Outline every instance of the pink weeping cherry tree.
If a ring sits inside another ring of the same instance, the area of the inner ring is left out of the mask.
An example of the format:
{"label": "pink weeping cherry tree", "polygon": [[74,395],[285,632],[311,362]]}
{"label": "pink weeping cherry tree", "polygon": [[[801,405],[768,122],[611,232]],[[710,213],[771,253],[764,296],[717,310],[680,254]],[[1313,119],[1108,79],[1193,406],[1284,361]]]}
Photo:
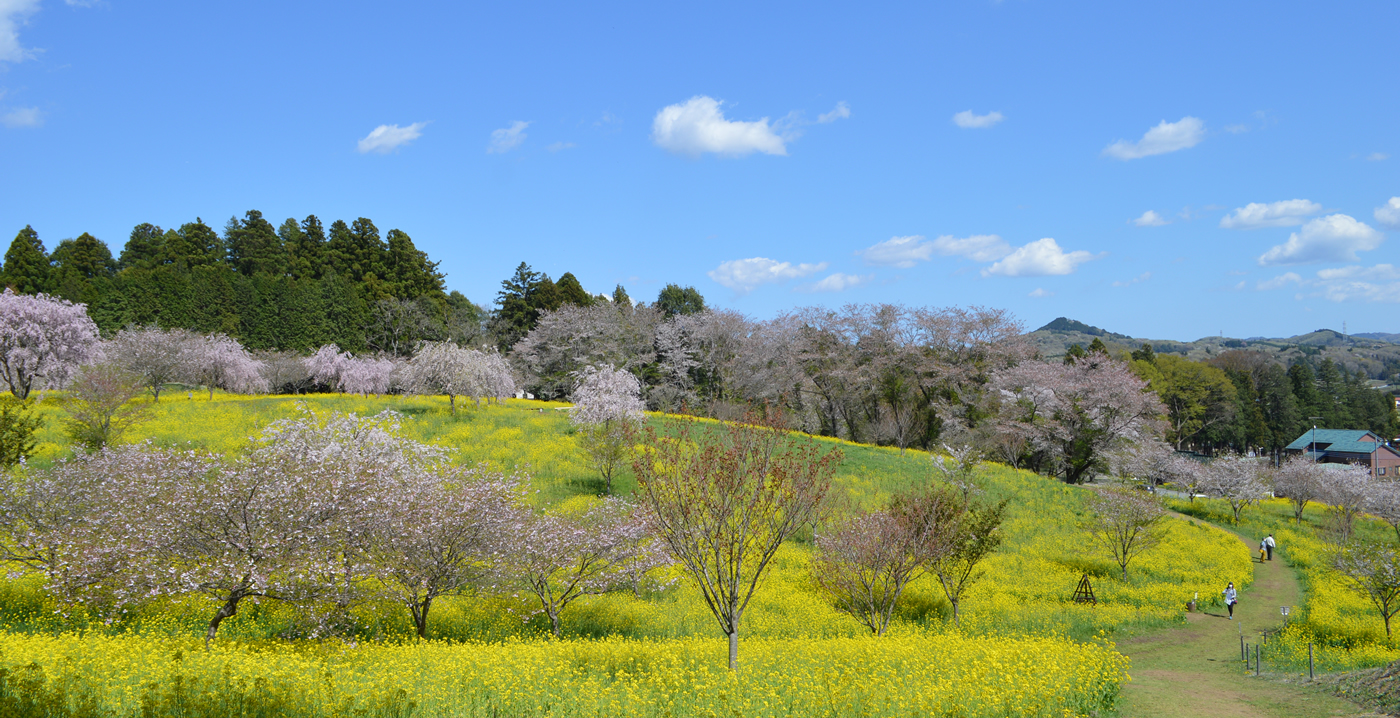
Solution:
{"label": "pink weeping cherry tree", "polygon": [[627,371],[607,365],[600,368],[588,367],[578,374],[578,382],[573,392],[574,405],[569,411],[571,423],[578,429],[579,442],[606,483],[606,493],[612,494],[614,473],[630,461],[632,435],[644,420],[645,406],[640,397],[641,386],[636,377]]}
{"label": "pink weeping cherry tree", "polygon": [[0,295],[0,374],[14,396],[22,400],[27,398],[34,387],[61,386],[77,367],[94,360],[99,354],[98,330],[94,322],[88,317],[85,306],[47,295],[19,295],[6,288]]}
{"label": "pink weeping cherry tree", "polygon": [[262,374],[264,363],[254,357],[236,340],[223,334],[212,334],[192,341],[189,346],[191,378],[207,387],[211,401],[216,387],[235,393],[254,393],[268,390],[268,383]]}
{"label": "pink weeping cherry tree", "polygon": [[397,365],[393,360],[370,357],[358,357],[348,352],[343,352],[334,343],[323,346],[314,354],[303,361],[312,379],[318,383],[328,385],[343,393],[369,395],[386,393],[391,388]]}

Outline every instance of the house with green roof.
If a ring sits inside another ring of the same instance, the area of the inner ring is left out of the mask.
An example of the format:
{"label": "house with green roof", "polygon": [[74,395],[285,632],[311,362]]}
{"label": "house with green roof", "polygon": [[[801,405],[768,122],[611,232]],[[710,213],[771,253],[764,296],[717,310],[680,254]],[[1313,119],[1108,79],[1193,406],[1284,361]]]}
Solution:
{"label": "house with green roof", "polygon": [[1319,428],[1304,433],[1284,449],[1285,455],[1302,455],[1317,462],[1365,465],[1370,469],[1372,475],[1378,478],[1395,479],[1400,471],[1400,451],[1372,432],[1361,430],[1340,430]]}

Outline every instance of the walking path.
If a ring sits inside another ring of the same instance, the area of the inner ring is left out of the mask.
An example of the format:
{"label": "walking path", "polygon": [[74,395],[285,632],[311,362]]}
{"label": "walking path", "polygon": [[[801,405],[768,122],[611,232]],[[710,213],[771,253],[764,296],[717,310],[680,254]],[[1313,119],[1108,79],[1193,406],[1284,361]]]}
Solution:
{"label": "walking path", "polygon": [[[1300,606],[1303,596],[1295,573],[1276,555],[1274,561],[1254,565],[1254,584],[1242,593],[1232,622],[1222,608],[1187,614],[1187,625],[1118,643],[1118,650],[1131,658],[1132,681],[1126,685],[1118,713],[1125,718],[1188,717],[1233,718],[1321,718],[1327,716],[1371,716],[1356,705],[1317,690],[1254,677],[1240,660],[1239,637],[1243,633],[1246,642],[1254,644],[1263,632],[1280,624],[1279,606]],[[1243,539],[1255,551],[1258,546]]]}

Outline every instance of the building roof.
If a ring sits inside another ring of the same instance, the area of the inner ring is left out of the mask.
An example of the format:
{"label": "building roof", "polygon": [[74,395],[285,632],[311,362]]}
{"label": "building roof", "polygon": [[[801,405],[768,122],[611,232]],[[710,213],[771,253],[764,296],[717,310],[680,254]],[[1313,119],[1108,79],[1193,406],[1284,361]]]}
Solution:
{"label": "building roof", "polygon": [[[1371,432],[1363,430],[1340,430],[1319,428],[1305,432],[1285,448],[1292,450],[1303,450],[1310,449],[1315,442],[1317,446],[1333,451],[1353,451],[1355,450],[1324,446],[1330,444],[1335,445],[1357,443],[1369,443],[1362,439],[1368,436],[1378,445],[1384,444],[1385,440]],[[1372,446],[1358,450],[1362,453],[1372,453],[1376,448]]]}

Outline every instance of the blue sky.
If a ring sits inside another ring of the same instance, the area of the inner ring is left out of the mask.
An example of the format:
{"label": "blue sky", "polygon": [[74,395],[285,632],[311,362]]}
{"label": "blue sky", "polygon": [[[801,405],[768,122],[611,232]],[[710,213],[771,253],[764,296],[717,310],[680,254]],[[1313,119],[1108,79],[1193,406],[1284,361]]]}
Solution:
{"label": "blue sky", "polygon": [[796,305],[868,302],[1005,306],[1033,328],[1061,314],[1138,337],[1289,335],[1324,327],[1400,333],[1400,261],[1400,88],[1396,3],[1145,3],[955,2],[822,8],[810,3],[607,4],[160,3],[0,0],[0,228],[5,240],[30,223],[49,247],[86,230],[119,250],[132,226],[145,221],[171,228],[199,216],[216,227],[251,208],[271,217],[371,218],[383,230],[402,228],[447,271],[449,286],[486,305],[520,260],[555,277],[569,270],[594,292],[622,283],[635,298],[650,299],[668,281],[697,286],[710,303],[766,318]]}

